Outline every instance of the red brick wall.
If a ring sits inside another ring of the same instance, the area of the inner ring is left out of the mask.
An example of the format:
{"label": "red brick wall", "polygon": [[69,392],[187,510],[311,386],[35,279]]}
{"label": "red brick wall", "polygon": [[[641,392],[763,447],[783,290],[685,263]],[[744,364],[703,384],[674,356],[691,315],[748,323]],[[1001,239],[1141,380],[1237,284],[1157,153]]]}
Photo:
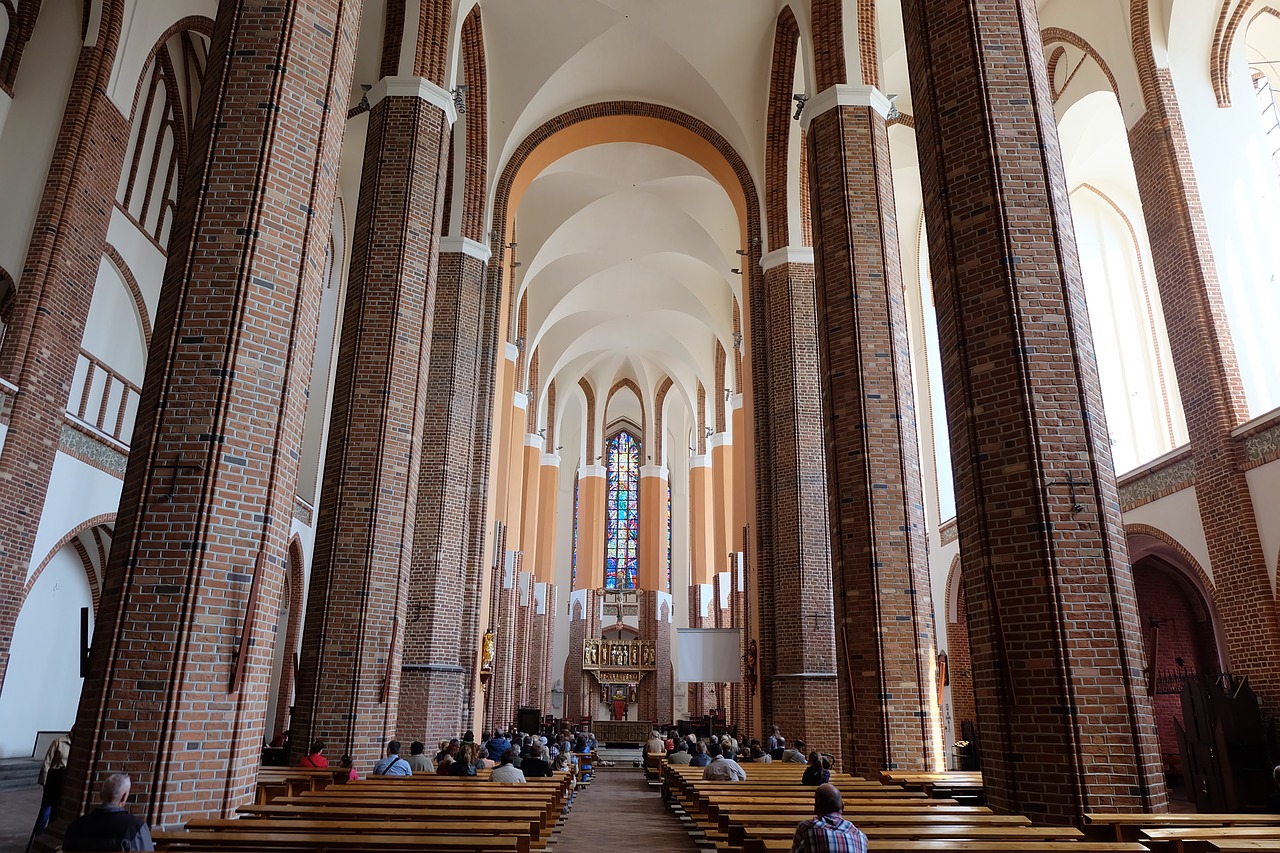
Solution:
{"label": "red brick wall", "polygon": [[[1029,0],[907,0],[903,6],[910,66],[955,473],[959,531],[986,791],[991,806],[1052,822],[1075,823],[1089,809],[1163,810],[1166,805],[1150,701],[1140,681],[1141,651],[1136,600],[1125,545],[1064,175],[1034,3]],[[1064,480],[1084,482],[1075,492],[1078,511]]]}
{"label": "red brick wall", "polygon": [[[281,450],[300,446],[322,282],[324,252],[330,238],[344,111],[325,106],[331,93],[349,92],[354,45],[338,34],[355,31],[359,10],[333,0],[288,7],[247,0],[220,6],[189,162],[191,175],[180,201],[94,640],[90,672],[83,689],[63,814],[78,814],[91,800],[101,775],[122,769],[133,774],[135,810],[152,824],[173,825],[195,816],[229,815],[252,798],[264,729],[278,612],[287,568],[287,546],[297,479],[297,455]],[[275,65],[280,44],[288,44],[293,58],[286,68]]]}
{"label": "red brick wall", "polygon": [[936,653],[907,327],[897,236],[887,129],[883,116],[869,106],[838,106],[811,118],[807,134],[814,229],[820,376],[824,407],[835,628],[846,767],[869,778],[884,769],[933,770],[940,731],[932,668]]}

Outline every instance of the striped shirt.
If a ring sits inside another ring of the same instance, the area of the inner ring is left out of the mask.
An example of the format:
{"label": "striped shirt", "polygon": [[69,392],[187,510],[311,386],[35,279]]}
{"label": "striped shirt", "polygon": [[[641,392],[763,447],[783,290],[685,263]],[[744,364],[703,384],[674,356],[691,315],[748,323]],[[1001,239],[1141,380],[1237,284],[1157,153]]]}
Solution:
{"label": "striped shirt", "polygon": [[865,835],[837,813],[812,818],[801,823],[797,828],[793,837],[792,853],[867,853],[868,843]]}

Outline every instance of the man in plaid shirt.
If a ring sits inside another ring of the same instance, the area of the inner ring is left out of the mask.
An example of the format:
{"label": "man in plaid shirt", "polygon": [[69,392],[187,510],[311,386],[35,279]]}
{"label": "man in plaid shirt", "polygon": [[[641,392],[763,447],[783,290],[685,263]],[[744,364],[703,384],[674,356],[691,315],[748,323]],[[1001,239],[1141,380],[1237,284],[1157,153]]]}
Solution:
{"label": "man in plaid shirt", "polygon": [[805,821],[798,826],[793,838],[792,853],[867,853],[868,847],[867,836],[840,815],[843,806],[842,797],[838,789],[832,784],[822,784],[815,791],[815,817]]}

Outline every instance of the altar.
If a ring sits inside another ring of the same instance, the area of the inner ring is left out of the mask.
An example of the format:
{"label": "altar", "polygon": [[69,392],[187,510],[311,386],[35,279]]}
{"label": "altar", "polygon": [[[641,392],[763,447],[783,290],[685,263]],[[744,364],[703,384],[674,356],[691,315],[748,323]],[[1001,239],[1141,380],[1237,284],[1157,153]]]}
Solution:
{"label": "altar", "polygon": [[644,721],[612,720],[593,721],[592,728],[597,740],[601,743],[634,745],[638,746],[647,742],[653,723]]}
{"label": "altar", "polygon": [[[582,670],[595,678],[600,690],[600,701],[610,708],[611,719],[603,722],[636,724],[634,720],[627,721],[628,709],[638,701],[642,681],[655,671],[656,657],[655,642],[630,639],[602,639],[588,638],[583,641],[582,658]],[[641,740],[647,740],[647,731]]]}

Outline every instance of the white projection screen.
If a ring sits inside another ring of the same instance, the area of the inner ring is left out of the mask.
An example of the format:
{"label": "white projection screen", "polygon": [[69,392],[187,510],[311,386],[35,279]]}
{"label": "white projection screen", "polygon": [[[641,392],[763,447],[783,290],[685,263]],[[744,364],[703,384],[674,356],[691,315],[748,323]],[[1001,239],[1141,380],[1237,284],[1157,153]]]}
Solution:
{"label": "white projection screen", "polygon": [[741,629],[676,628],[676,681],[683,682],[731,683],[742,681],[742,670]]}

